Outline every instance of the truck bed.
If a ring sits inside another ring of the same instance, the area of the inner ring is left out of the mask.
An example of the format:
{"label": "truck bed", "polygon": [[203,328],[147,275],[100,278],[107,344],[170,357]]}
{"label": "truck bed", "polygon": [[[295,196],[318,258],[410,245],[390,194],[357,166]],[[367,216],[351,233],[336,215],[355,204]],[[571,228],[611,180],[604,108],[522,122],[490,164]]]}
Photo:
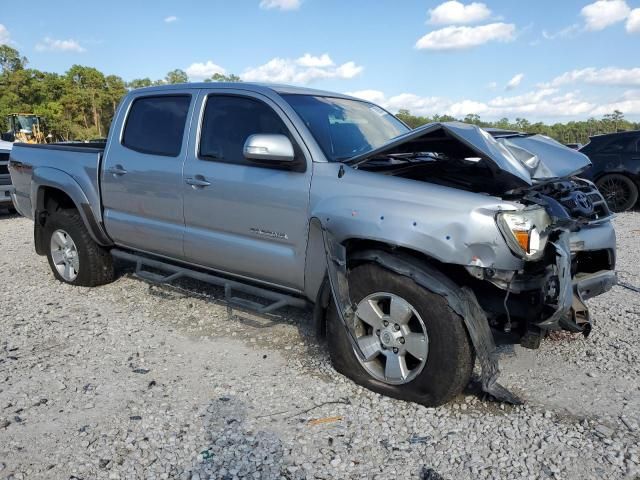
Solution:
{"label": "truck bed", "polygon": [[99,186],[100,163],[105,148],[104,144],[75,143],[55,144],[35,144],[15,143],[11,152],[9,168],[15,189],[14,202],[17,209],[21,214],[32,219],[35,211],[33,185],[61,184],[68,185],[68,192],[76,192],[77,198],[73,198],[80,204],[85,204],[92,210],[94,219],[99,220],[101,216],[101,200]]}

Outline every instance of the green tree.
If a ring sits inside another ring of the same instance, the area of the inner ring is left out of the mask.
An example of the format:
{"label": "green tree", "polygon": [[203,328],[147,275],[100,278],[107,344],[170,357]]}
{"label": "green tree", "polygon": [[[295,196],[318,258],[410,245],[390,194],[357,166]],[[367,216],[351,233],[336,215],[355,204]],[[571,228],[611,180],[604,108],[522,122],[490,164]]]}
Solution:
{"label": "green tree", "polygon": [[100,138],[102,135],[102,126],[101,122],[102,108],[102,104],[105,97],[106,85],[106,81],[104,75],[96,69],[92,67],[86,67],[74,64],[66,74],[67,81],[71,84],[71,91],[69,94],[69,99],[82,119],[86,128],[91,124],[95,130],[95,134]]}
{"label": "green tree", "polygon": [[185,71],[179,69],[175,69],[167,73],[165,80],[166,83],[169,84],[188,83],[188,77]]}
{"label": "green tree", "polygon": [[463,121],[466,123],[474,124],[482,127],[483,123],[481,120],[479,115],[475,114],[467,114],[464,119]]}
{"label": "green tree", "polygon": [[152,80],[147,77],[147,78],[136,79],[132,80],[126,84],[126,87],[131,90],[140,88],[149,87],[153,85],[154,83]]}
{"label": "green tree", "polygon": [[0,45],[0,72],[5,73],[23,69],[27,66],[28,61],[26,57],[20,56],[19,52],[15,49],[7,45]]}
{"label": "green tree", "polygon": [[211,78],[207,79],[205,79],[205,82],[242,82],[242,81],[239,76],[238,76],[234,74],[226,75],[218,73],[215,73]]}

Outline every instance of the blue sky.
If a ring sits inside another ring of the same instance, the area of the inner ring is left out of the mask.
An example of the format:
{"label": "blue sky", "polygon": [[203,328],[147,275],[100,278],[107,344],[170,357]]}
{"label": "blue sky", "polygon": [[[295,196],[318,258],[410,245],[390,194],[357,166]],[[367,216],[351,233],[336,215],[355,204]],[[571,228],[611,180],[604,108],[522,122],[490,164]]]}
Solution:
{"label": "blue sky", "polygon": [[246,80],[285,82],[355,94],[396,110],[404,107],[417,114],[449,113],[459,116],[474,112],[488,119],[525,117],[531,120],[562,121],[598,117],[619,107],[631,119],[640,119],[640,0],[490,0],[476,1],[386,0],[213,0],[183,1],[157,0],[152,2],[111,0],[107,2],[56,0],[54,8],[50,1],[30,0],[30,8],[14,8],[15,2],[0,0],[0,43],[8,43],[28,57],[32,67],[61,73],[77,62],[130,79],[143,77],[160,78],[176,67],[187,71],[194,81],[218,71],[239,74]]}

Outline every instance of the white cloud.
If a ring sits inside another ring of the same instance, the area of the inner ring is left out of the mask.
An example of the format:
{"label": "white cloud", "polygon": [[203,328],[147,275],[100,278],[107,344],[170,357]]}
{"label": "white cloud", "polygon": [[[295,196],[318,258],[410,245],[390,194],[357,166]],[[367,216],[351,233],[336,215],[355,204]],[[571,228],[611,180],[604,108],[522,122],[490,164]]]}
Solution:
{"label": "white cloud", "polygon": [[581,26],[578,24],[572,24],[556,32],[550,32],[546,30],[542,30],[542,36],[547,40],[551,40],[568,38],[572,38],[578,35],[581,31]]}
{"label": "white cloud", "polygon": [[293,10],[298,10],[301,4],[301,0],[260,0],[260,8],[265,9]]}
{"label": "white cloud", "polygon": [[185,70],[190,79],[195,80],[203,80],[211,77],[217,73],[221,74],[225,74],[226,70],[222,67],[209,60],[203,63],[199,62],[193,63],[188,67]]}
{"label": "white cloud", "polygon": [[503,97],[502,95],[491,99],[488,103],[491,107],[501,109],[520,108],[539,103],[545,99],[558,92],[558,90],[553,88],[543,88],[535,90],[520,95]]}
{"label": "white cloud", "polygon": [[374,103],[382,104],[386,101],[385,96],[383,92],[378,90],[368,89],[370,90],[363,90],[351,92],[347,92],[346,95],[348,95],[368,101]]}
{"label": "white cloud", "polygon": [[404,93],[387,98],[382,91],[374,90],[360,90],[362,91],[349,92],[346,94],[368,101],[378,104],[393,113],[395,113],[402,109],[409,110],[412,114],[419,115],[432,115],[436,113],[440,114],[446,111],[452,103],[448,100],[441,97],[424,97],[408,93]]}
{"label": "white cloud", "polygon": [[626,69],[622,68],[608,67],[599,69],[592,67],[579,69],[566,72],[556,77],[548,83],[540,85],[543,87],[556,87],[576,83],[583,83],[595,85],[620,86],[640,86],[640,67]]}
{"label": "white cloud", "polygon": [[622,21],[626,19],[630,12],[630,9],[625,0],[599,0],[582,8],[581,14],[584,19],[587,30],[596,31],[601,30],[609,26]]}
{"label": "white cloud", "polygon": [[173,23],[177,21],[178,21],[178,17],[173,15],[165,18],[164,21],[166,23]]}
{"label": "white cloud", "polygon": [[[377,103],[394,113],[402,109],[409,110],[413,115],[430,116],[437,114],[448,114],[460,119],[469,114],[476,114],[488,118],[493,118],[525,116],[530,119],[549,118],[570,118],[591,116],[601,107],[580,97],[579,92],[571,92],[563,94],[558,93],[557,89],[537,89],[518,96],[496,97],[485,102],[472,99],[453,100],[441,97],[423,97],[413,94],[405,93],[387,98],[383,92],[375,90],[366,90],[348,93],[353,96]],[[628,106],[638,103],[638,107],[635,111],[640,113],[640,92],[637,99],[630,98],[613,105]],[[609,106],[603,107],[607,113],[613,110]],[[633,112],[627,108],[624,112]]]}
{"label": "white cloud", "polygon": [[2,24],[0,24],[0,45],[9,44],[10,42],[10,34],[7,28]]}
{"label": "white cloud", "polygon": [[515,25],[503,23],[492,23],[490,24],[474,27],[458,26],[451,26],[430,32],[418,40],[415,46],[417,49],[438,50],[455,50],[471,48],[493,41],[507,42],[512,41],[515,37]]}
{"label": "white cloud", "polygon": [[518,87],[521,83],[524,77],[524,73],[518,73],[508,82],[505,88],[507,90],[512,90]]}
{"label": "white cloud", "polygon": [[468,24],[477,23],[483,21],[491,16],[491,10],[483,3],[478,3],[474,2],[467,5],[455,0],[451,0],[438,5],[436,8],[429,10],[430,17],[429,23],[437,25]]}
{"label": "white cloud", "polygon": [[306,52],[303,56],[297,59],[296,63],[301,66],[306,67],[327,67],[332,66],[335,64],[327,53],[326,53],[318,57],[313,56]]}
{"label": "white cloud", "polygon": [[35,47],[36,51],[41,52],[51,51],[62,52],[72,52],[81,53],[87,50],[79,44],[76,40],[71,39],[63,40],[53,39],[49,37],[45,37],[41,42],[37,43]]}
{"label": "white cloud", "polygon": [[615,110],[621,111],[627,115],[636,115],[640,114],[640,90],[632,90],[630,91],[624,92],[622,96],[615,100],[598,106],[592,111],[592,116],[600,116],[611,113]]}
{"label": "white cloud", "polygon": [[307,53],[302,57],[295,59],[275,58],[260,66],[247,69],[241,76],[244,81],[257,82],[307,84],[316,80],[336,78],[341,79],[351,79],[363,72],[363,67],[351,61],[336,66],[328,54],[324,54],[318,58]]}
{"label": "white cloud", "polygon": [[635,8],[637,9],[632,10],[629,15],[627,20],[626,27],[626,31],[629,33],[640,33],[640,8]]}
{"label": "white cloud", "polygon": [[498,83],[494,81],[490,82],[486,85],[486,88],[490,90],[494,90],[498,87]]}

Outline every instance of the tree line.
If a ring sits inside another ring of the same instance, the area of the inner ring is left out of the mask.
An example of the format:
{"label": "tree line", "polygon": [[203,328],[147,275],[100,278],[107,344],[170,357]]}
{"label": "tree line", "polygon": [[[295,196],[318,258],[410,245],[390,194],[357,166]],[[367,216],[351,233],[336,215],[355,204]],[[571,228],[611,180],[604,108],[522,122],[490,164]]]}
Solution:
{"label": "tree line", "polygon": [[[74,65],[64,74],[45,72],[28,67],[28,59],[20,54],[17,50],[7,45],[0,45],[0,132],[9,130],[7,115],[14,113],[31,113],[39,115],[45,119],[46,129],[56,140],[82,140],[105,137],[120,100],[131,89],[156,85],[182,83],[188,81],[187,73],[179,69],[168,72],[164,79],[154,80],[142,78],[127,82],[117,75],[107,75],[92,67]],[[236,75],[226,75],[216,74],[204,81],[240,81]]]}
{"label": "tree line", "polygon": [[[105,137],[120,100],[129,90],[148,86],[188,82],[188,75],[181,69],[170,70],[163,79],[138,78],[128,82],[116,75],[106,75],[93,67],[74,65],[64,74],[45,72],[28,67],[28,59],[8,45],[0,45],[0,131],[8,131],[7,116],[12,113],[34,113],[45,118],[47,132],[57,140],[82,140]],[[615,111],[600,119],[592,118],[583,121],[549,124],[541,122],[532,123],[521,117],[514,121],[504,118],[494,122],[484,121],[477,115],[471,114],[459,119],[446,115],[436,115],[429,117],[412,115],[408,110],[399,110],[398,117],[413,128],[427,123],[459,120],[483,127],[490,127],[544,134],[564,143],[586,143],[591,135],[620,131],[640,129],[640,123],[627,121],[621,111]],[[216,74],[205,80],[211,82],[224,81],[237,82],[242,80],[236,75]]]}

